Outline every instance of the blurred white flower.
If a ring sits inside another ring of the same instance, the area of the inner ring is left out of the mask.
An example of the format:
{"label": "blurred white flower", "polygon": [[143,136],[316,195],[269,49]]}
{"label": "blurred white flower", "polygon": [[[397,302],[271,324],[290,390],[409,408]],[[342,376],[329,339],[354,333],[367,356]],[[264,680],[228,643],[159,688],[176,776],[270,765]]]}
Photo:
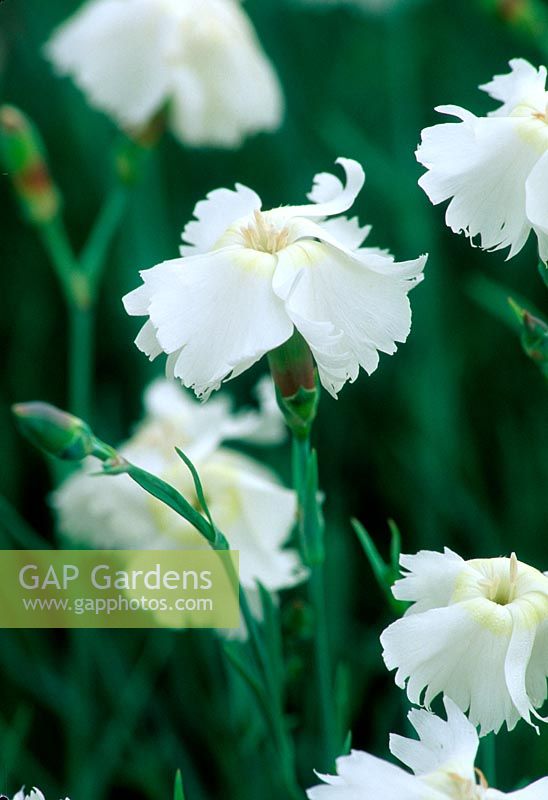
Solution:
{"label": "blurred white flower", "polygon": [[[130,439],[118,449],[130,461],[172,483],[192,504],[199,505],[190,471],[173,450],[176,445],[184,449],[195,463],[204,487],[207,502],[215,522],[226,535],[232,548],[240,551],[240,579],[245,588],[253,589],[257,580],[272,592],[295,585],[305,577],[297,553],[284,547],[295,521],[296,509],[295,494],[281,485],[274,474],[251,458],[220,445],[223,438],[257,441],[261,429],[268,431],[270,442],[275,440],[269,420],[272,410],[266,413],[250,412],[230,416],[229,407],[221,397],[205,407],[187,396],[181,388],[165,381],[157,381],[146,391],[145,404],[148,415]],[[209,546],[198,532],[174,511],[146,493],[126,475],[104,477],[89,474],[96,471],[96,463],[91,459],[81,471],[69,477],[53,496],[53,504],[57,512],[60,531],[72,540],[99,548],[150,549],[201,549]]]}
{"label": "blurred white flower", "polygon": [[531,715],[543,720],[535,710],[542,705],[547,695],[548,657],[548,576],[517,560],[514,554],[509,558],[478,559],[466,561],[448,549],[442,553],[422,551],[415,555],[402,555],[400,562],[406,573],[392,588],[397,599],[414,603],[401,618],[391,625],[382,633],[383,656],[388,669],[396,669],[396,684],[402,688],[407,684],[407,694],[412,703],[420,704],[425,690],[423,703],[427,706],[441,692],[454,700],[475,725],[481,725],[480,735],[498,731],[504,722],[511,730],[521,717],[531,724]]}
{"label": "blurred white flower", "polygon": [[361,751],[353,751],[350,755],[337,758],[337,776],[318,775],[326,783],[307,790],[309,800],[354,800],[372,798],[387,800],[496,800],[507,797],[516,800],[548,800],[548,778],[544,778],[518,791],[507,794],[489,787],[482,773],[474,767],[479,742],[476,730],[452,701],[446,697],[445,702],[447,721],[423,710],[412,710],[407,717],[419,735],[419,740],[394,735],[390,737],[390,752],[412,770],[412,774],[393,764]]}
{"label": "blurred white flower", "polygon": [[[43,793],[38,788],[34,787],[31,790],[28,794],[26,794],[24,785],[13,797],[13,800],[45,800]],[[69,800],[67,797],[65,800]]]}
{"label": "blurred white flower", "polygon": [[446,213],[446,223],[456,233],[464,232],[472,241],[476,236],[482,248],[492,250],[510,247],[508,259],[522,250],[531,230],[537,233],[540,257],[546,261],[548,257],[548,95],[546,89],[546,67],[536,69],[523,59],[510,60],[511,73],[495,77],[489,84],[479,87],[502,104],[483,118],[457,106],[440,106],[435,110],[456,117],[461,121],[436,125],[422,131],[422,141],[416,153],[417,158],[428,170],[418,182],[435,205],[451,198]]}
{"label": "blurred white flower", "polygon": [[283,111],[282,93],[274,70],[261,48],[251,24],[237,0],[138,0],[91,0],[55,32],[46,46],[46,54],[61,75],[69,75],[84,92],[92,105],[111,115],[121,127],[137,131],[145,127],[157,113],[167,107],[170,129],[183,143],[229,147],[238,146],[245,136],[264,130],[274,130],[280,125]]}
{"label": "blurred white flower", "polygon": [[396,342],[405,342],[411,326],[411,313],[407,294],[422,277],[426,256],[398,264],[388,252],[361,246],[371,229],[339,214],[350,209],[366,178],[357,161],[339,158],[346,175],[346,186],[335,176],[324,172],[315,177],[309,205],[279,207],[265,212],[257,193],[237,183],[235,190],[217,189],[196,205],[195,218],[184,228],[181,258],[169,260],[141,273],[143,284],[123,299],[128,314],[149,317],[135,342],[152,360],[163,351],[168,354],[168,371],[201,396],[206,396],[227,378],[237,376],[270,351],[288,340],[296,328],[307,342],[315,358],[323,386],[335,396],[347,380],[355,380],[361,366],[370,374],[378,367],[378,350],[392,355],[396,350]]}

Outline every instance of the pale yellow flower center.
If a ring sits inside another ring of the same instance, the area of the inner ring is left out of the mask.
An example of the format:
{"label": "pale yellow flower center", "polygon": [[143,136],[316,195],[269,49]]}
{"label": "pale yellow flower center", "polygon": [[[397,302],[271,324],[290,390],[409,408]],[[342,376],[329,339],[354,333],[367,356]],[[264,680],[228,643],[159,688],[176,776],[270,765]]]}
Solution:
{"label": "pale yellow flower center", "polygon": [[450,783],[448,788],[450,800],[482,800],[484,794],[488,787],[485,777],[481,771],[477,767],[474,771],[478,774],[479,784],[465,778],[455,773],[449,773]]}
{"label": "pale yellow flower center", "polygon": [[518,127],[519,135],[540,152],[544,152],[548,147],[548,106],[543,109],[526,102],[516,105],[512,111],[510,116],[520,119],[521,123]]}
{"label": "pale yellow flower center", "polygon": [[241,233],[245,247],[261,252],[274,254],[287,246],[289,239],[289,231],[286,227],[278,228],[269,222],[265,215],[259,211],[255,210],[253,220],[239,229]]}
{"label": "pale yellow flower center", "polygon": [[513,602],[517,598],[518,566],[518,561],[515,553],[512,553],[510,559],[497,569],[493,567],[490,574],[486,576],[478,583],[484,590],[487,599],[499,605],[504,606]]}

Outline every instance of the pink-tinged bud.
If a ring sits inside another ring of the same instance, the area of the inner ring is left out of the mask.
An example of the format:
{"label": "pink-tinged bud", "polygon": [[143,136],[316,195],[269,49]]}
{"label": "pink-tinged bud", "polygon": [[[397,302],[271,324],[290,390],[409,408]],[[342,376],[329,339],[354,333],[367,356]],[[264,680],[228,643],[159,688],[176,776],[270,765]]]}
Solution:
{"label": "pink-tinged bud", "polygon": [[300,438],[306,438],[309,434],[316,415],[319,398],[319,392],[316,369],[311,351],[303,337],[296,330],[292,337],[285,343],[269,353],[268,357],[271,372],[276,389],[278,404],[291,431]]}
{"label": "pink-tinged bud", "polygon": [[0,156],[4,167],[10,177],[26,218],[32,223],[39,225],[49,222],[57,216],[60,206],[60,195],[52,180],[46,163],[44,146],[38,131],[28,118],[19,109],[6,105],[0,108]]}

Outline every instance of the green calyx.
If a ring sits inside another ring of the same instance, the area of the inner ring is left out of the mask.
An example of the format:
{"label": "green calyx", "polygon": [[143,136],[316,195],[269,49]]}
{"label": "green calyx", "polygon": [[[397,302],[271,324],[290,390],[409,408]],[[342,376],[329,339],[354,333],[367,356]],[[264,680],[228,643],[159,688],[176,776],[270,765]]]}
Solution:
{"label": "green calyx", "polygon": [[270,353],[268,357],[271,372],[275,385],[278,404],[284,416],[286,423],[294,435],[300,438],[308,437],[317,412],[320,394],[320,390],[317,373],[311,351],[301,335],[296,330],[290,339]]}
{"label": "green calyx", "polygon": [[283,414],[287,425],[294,435],[300,438],[306,439],[309,435],[316,415],[320,396],[319,387],[312,389],[306,389],[301,386],[295,394],[288,396],[283,396],[277,385],[276,388],[276,395],[278,404]]}

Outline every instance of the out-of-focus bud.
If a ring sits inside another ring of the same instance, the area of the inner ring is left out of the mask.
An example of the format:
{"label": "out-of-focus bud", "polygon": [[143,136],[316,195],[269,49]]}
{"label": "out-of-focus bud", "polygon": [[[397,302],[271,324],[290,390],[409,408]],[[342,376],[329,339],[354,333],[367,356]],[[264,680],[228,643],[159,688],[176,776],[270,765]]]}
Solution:
{"label": "out-of-focus bud", "polygon": [[543,39],[545,35],[548,16],[544,0],[483,0],[484,8],[504,23],[511,26],[519,32],[535,38]]}
{"label": "out-of-focus bud", "polygon": [[278,404],[284,416],[286,423],[295,436],[302,438],[308,437],[317,412],[317,408],[320,394],[316,370],[311,351],[303,337],[296,330],[292,337],[285,343],[269,353],[269,364],[275,386]]}
{"label": "out-of-focus bud", "polygon": [[25,216],[31,223],[39,225],[49,222],[57,216],[60,206],[60,195],[50,176],[45,157],[45,150],[39,133],[27,116],[13,106],[5,105],[0,108],[0,153],[3,164],[11,179]]}
{"label": "out-of-focus bud", "polygon": [[521,342],[525,352],[537,365],[545,378],[548,379],[548,324],[542,319],[532,314],[526,309],[519,306],[511,299],[510,304],[519,320],[521,327]]}
{"label": "out-of-focus bud", "polygon": [[116,455],[115,451],[97,439],[88,425],[82,420],[49,404],[40,402],[29,402],[14,405],[12,409],[20,429],[24,436],[37,447],[48,454],[64,460],[81,460],[90,455],[94,455],[101,459],[112,458]]}

